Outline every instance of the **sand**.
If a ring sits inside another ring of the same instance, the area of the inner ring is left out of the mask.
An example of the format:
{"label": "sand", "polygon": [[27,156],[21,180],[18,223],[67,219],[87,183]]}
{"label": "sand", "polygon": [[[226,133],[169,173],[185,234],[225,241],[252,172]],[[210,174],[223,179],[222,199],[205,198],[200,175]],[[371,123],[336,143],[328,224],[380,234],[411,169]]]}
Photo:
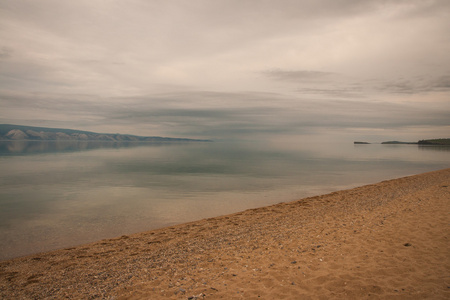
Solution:
{"label": "sand", "polygon": [[142,233],[105,240],[90,244],[0,262],[0,299],[61,299],[65,298],[86,299],[104,298],[109,299],[367,299],[450,299],[450,169],[438,171],[383,182],[288,203],[284,203]]}

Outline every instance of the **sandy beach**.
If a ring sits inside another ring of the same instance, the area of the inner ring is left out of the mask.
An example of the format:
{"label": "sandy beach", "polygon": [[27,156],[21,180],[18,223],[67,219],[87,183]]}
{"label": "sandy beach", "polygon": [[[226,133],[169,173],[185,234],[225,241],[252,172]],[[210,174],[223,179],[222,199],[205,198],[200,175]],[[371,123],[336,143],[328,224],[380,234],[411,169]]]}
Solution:
{"label": "sandy beach", "polygon": [[401,178],[328,194],[217,217],[79,246],[0,262],[0,299],[9,299],[261,299],[450,299],[450,168],[439,171]]}

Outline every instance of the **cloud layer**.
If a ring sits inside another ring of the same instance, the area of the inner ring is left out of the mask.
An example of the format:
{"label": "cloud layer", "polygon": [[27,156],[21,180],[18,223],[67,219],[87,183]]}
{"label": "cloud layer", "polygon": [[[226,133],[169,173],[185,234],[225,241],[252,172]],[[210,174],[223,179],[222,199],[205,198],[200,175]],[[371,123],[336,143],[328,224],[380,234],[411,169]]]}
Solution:
{"label": "cloud layer", "polygon": [[353,0],[291,1],[130,1],[0,1],[0,122],[31,125],[65,127],[95,131],[209,138],[246,138],[260,134],[312,134],[341,131],[350,134],[388,135],[405,134],[415,138],[428,138],[445,135],[450,127],[450,57],[450,3],[446,1],[357,1]]}

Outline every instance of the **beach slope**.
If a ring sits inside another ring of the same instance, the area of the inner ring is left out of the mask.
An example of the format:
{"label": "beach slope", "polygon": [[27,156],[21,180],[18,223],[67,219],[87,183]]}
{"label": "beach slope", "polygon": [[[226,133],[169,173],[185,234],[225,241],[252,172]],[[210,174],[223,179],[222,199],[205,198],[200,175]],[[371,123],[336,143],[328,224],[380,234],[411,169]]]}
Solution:
{"label": "beach slope", "polygon": [[101,241],[94,243],[0,262],[0,299],[60,299],[64,298],[89,299],[99,298],[112,299],[335,299],[383,298],[388,299],[450,299],[450,168],[318,196],[175,226]]}

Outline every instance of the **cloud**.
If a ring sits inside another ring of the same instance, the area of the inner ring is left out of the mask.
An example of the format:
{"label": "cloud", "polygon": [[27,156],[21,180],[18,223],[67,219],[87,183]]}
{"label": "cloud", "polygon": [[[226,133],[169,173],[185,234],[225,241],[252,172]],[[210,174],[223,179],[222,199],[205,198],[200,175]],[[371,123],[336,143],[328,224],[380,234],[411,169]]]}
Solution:
{"label": "cloud", "polygon": [[445,92],[450,90],[450,75],[446,74],[420,75],[421,76],[406,75],[399,78],[383,79],[359,80],[340,74],[330,72],[303,70],[286,70],[278,69],[263,71],[261,73],[271,80],[281,81],[290,84],[295,84],[295,91],[308,95],[331,96],[339,98],[352,98],[359,97],[364,98],[373,93],[402,94],[418,94],[436,92]]}
{"label": "cloud", "polygon": [[221,137],[248,137],[254,135],[307,132],[313,128],[397,128],[411,126],[446,126],[449,109],[447,102],[450,84],[449,69],[450,22],[448,1],[376,1],[339,0],[301,1],[288,0],[276,1],[208,1],[204,0],[182,1],[63,1],[51,0],[33,1],[3,1],[0,16],[0,118],[3,122],[33,125],[77,128],[95,131],[212,138]]}
{"label": "cloud", "polygon": [[409,94],[416,93],[437,92],[442,91],[450,91],[450,75],[444,75],[437,77],[421,77],[410,79],[403,79],[395,80],[391,82],[385,82],[379,89],[384,90],[394,93],[405,93]]}
{"label": "cloud", "polygon": [[311,80],[326,79],[336,74],[332,72],[313,71],[309,70],[303,70],[291,71],[278,69],[276,70],[271,70],[263,71],[262,73],[270,78],[277,80],[286,81],[291,81],[298,82],[307,80]]}
{"label": "cloud", "polygon": [[[441,106],[437,108],[421,103],[414,105],[375,101],[323,99],[310,99],[300,96],[289,98],[282,94],[234,93],[218,93],[205,91],[159,94],[127,98],[127,104],[120,98],[103,99],[102,103],[88,95],[80,96],[79,100],[48,95],[14,94],[1,93],[0,97],[9,101],[2,101],[0,119],[13,123],[7,114],[18,114],[26,106],[29,113],[25,114],[20,123],[31,125],[40,125],[42,120],[52,119],[56,127],[65,127],[103,132],[115,132],[128,134],[227,139],[269,138],[274,135],[287,135],[310,134],[330,128],[345,130],[352,128],[394,129],[417,126],[450,126],[448,119],[450,108]],[[184,104],[187,98],[191,103],[188,107]]]}
{"label": "cloud", "polygon": [[11,48],[7,47],[1,47],[0,50],[0,60],[2,60],[10,58],[12,56],[13,50]]}

